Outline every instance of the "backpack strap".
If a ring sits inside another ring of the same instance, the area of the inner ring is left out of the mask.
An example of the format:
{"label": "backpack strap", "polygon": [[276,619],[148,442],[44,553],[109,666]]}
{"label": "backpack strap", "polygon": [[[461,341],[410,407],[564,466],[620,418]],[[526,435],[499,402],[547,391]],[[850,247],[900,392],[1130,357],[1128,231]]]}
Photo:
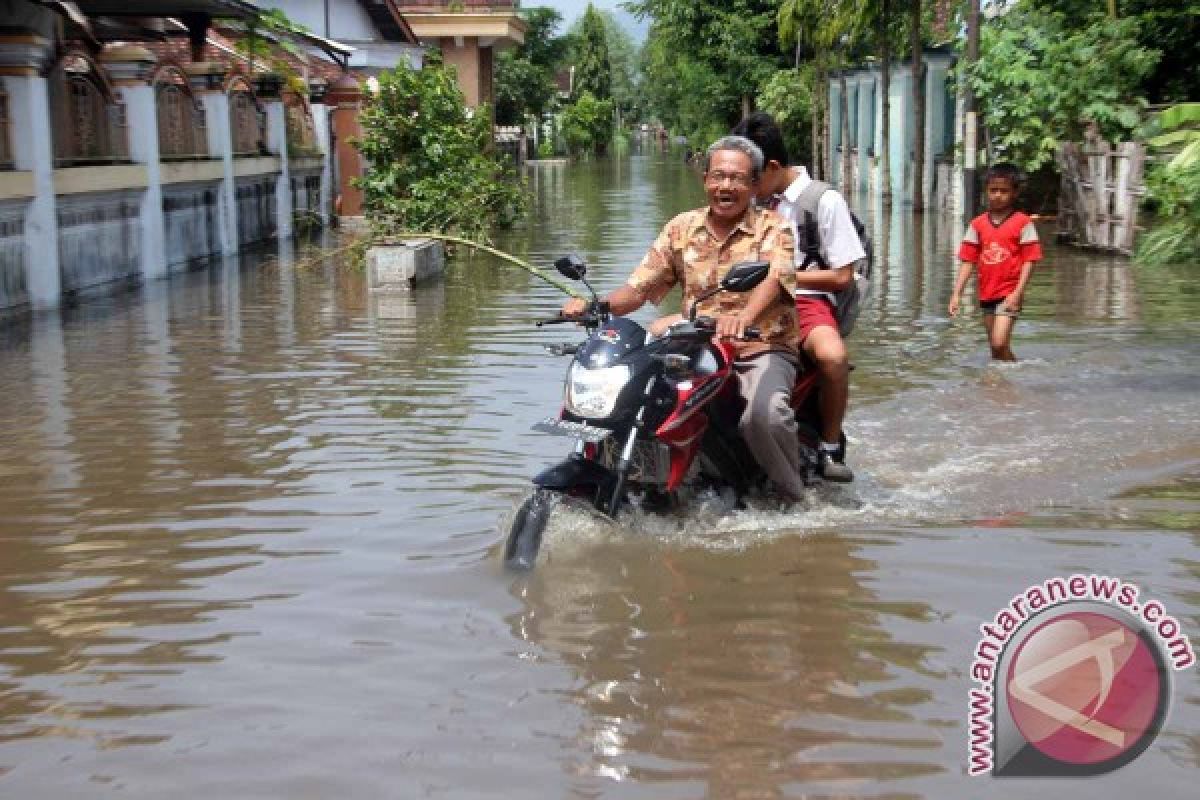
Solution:
{"label": "backpack strap", "polygon": [[797,198],[796,203],[797,207],[803,210],[816,214],[820,198],[833,187],[826,182],[817,180],[811,180],[809,184],[800,193]]}
{"label": "backpack strap", "polygon": [[816,263],[821,269],[828,269],[829,265],[820,250],[820,237],[817,221],[817,212],[820,199],[831,187],[827,182],[812,180],[800,193],[795,202],[797,210],[802,213],[797,222],[798,241],[797,248],[805,254],[799,269],[807,269],[810,264]]}

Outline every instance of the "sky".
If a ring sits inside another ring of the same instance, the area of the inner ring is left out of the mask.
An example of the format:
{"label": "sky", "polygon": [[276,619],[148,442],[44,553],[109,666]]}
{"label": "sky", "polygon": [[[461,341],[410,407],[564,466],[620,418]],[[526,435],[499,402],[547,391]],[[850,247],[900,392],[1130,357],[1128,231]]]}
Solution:
{"label": "sky", "polygon": [[[589,0],[523,0],[521,6],[525,8],[538,7],[548,7],[556,9],[562,14],[564,22],[560,33],[565,32],[586,10]],[[618,20],[636,42],[644,41],[648,24],[644,22],[640,22],[632,15],[620,8],[620,0],[590,0],[597,9],[615,12]]]}

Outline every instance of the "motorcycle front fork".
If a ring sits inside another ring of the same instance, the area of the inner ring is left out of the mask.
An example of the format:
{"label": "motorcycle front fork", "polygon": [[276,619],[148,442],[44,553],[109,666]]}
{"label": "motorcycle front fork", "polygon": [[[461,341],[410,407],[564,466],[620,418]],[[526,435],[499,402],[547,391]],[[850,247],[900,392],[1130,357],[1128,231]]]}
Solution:
{"label": "motorcycle front fork", "polygon": [[643,402],[637,413],[624,442],[616,470],[614,485],[605,507],[597,507],[604,513],[614,519],[622,503],[625,482],[632,460],[638,436],[643,429],[647,403],[655,387],[657,380],[656,375],[648,381],[643,393]]}

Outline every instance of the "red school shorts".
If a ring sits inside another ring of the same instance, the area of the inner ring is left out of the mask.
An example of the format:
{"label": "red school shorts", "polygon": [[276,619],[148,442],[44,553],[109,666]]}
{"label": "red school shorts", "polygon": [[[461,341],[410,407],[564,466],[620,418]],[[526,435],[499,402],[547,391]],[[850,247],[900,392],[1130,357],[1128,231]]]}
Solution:
{"label": "red school shorts", "polygon": [[795,299],[800,341],[804,343],[814,328],[826,325],[838,331],[838,324],[834,315],[834,310],[831,302],[823,296],[809,295],[797,295]]}

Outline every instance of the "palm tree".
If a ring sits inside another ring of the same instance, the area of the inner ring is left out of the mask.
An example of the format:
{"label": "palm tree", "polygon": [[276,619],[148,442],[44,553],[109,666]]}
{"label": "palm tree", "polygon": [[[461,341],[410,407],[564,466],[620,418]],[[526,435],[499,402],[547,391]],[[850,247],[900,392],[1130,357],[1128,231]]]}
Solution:
{"label": "palm tree", "polygon": [[[858,3],[842,3],[837,0],[783,0],[777,16],[780,41],[786,46],[795,43],[798,49],[804,44],[814,52],[814,115],[823,114],[825,123],[822,127],[828,137],[828,110],[823,89],[827,84],[828,76],[833,70],[846,67],[844,51],[859,31],[861,15]],[[843,73],[839,76],[843,179],[843,190],[848,189],[850,165],[848,145],[849,139],[848,102],[845,78]],[[814,137],[814,152],[813,167],[816,172],[818,164],[826,164],[821,178],[829,175],[829,148],[823,147],[825,159],[817,158],[819,137]]]}

